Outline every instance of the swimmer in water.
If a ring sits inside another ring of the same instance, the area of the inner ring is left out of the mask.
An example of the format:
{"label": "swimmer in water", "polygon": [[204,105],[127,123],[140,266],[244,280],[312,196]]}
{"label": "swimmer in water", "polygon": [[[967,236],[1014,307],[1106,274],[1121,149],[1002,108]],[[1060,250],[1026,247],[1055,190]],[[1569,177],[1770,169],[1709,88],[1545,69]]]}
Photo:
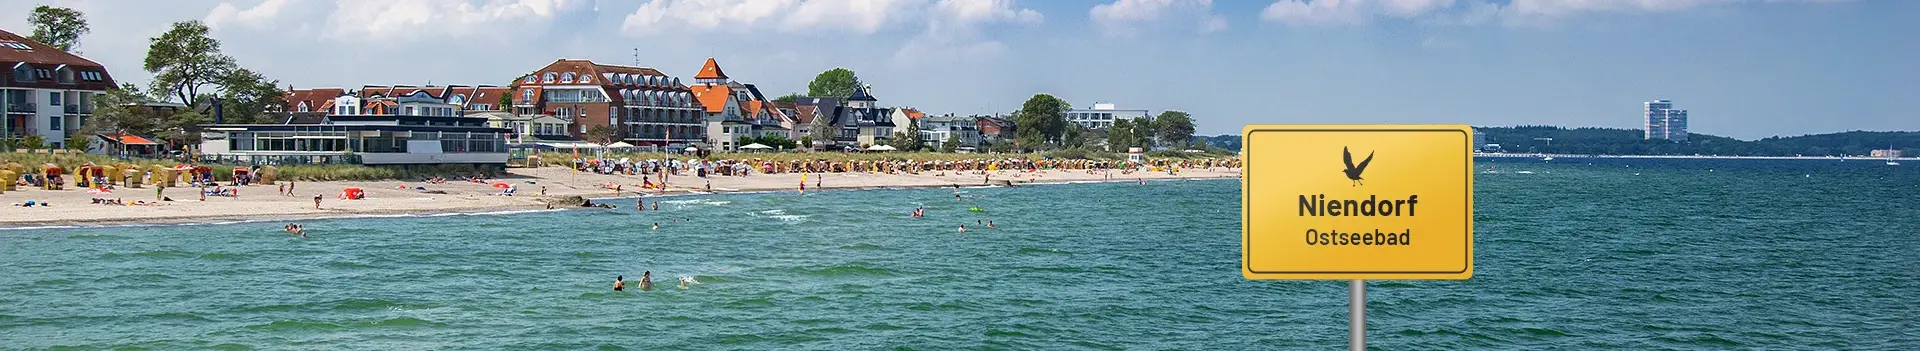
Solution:
{"label": "swimmer in water", "polygon": [[641,290],[650,290],[651,284],[650,271],[644,271],[640,282],[641,286]]}
{"label": "swimmer in water", "polygon": [[656,201],[652,206],[652,210],[657,211],[659,210],[659,201]]}
{"label": "swimmer in water", "polygon": [[924,207],[919,207],[912,213],[911,217],[914,218],[920,218],[924,217]]}
{"label": "swimmer in water", "polygon": [[613,286],[613,291],[624,291],[625,285],[623,276],[617,276],[616,281]]}
{"label": "swimmer in water", "polygon": [[958,227],[958,232],[960,233],[964,233],[966,232],[966,228],[963,224]]}
{"label": "swimmer in water", "polygon": [[988,221],[987,222],[986,227],[991,229],[996,227],[992,221],[990,220]]}
{"label": "swimmer in water", "polygon": [[637,199],[637,204],[636,204],[638,211],[643,212],[646,210],[644,199],[645,198],[639,198],[641,199]]}
{"label": "swimmer in water", "polygon": [[652,225],[651,229],[657,231],[659,228],[660,227],[658,223],[657,222]]}

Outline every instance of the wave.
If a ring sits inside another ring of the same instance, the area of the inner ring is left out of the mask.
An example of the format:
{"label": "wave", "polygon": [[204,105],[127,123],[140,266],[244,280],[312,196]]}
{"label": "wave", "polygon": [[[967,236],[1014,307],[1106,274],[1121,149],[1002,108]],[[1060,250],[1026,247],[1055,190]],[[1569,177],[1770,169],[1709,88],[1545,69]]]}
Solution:
{"label": "wave", "polygon": [[884,268],[870,266],[863,264],[845,264],[818,268],[791,268],[789,270],[799,275],[808,276],[833,277],[866,276],[895,276],[899,274],[892,270]]}

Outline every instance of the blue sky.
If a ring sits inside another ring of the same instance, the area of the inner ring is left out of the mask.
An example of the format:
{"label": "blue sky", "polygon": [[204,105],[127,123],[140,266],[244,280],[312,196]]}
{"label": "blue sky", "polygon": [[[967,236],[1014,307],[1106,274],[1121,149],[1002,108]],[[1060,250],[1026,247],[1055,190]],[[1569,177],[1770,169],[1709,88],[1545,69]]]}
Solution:
{"label": "blue sky", "polygon": [[[87,12],[94,30],[82,40],[81,53],[105,64],[118,79],[144,84],[151,75],[138,69],[148,41],[174,21],[204,19],[240,64],[297,87],[355,87],[365,84],[499,84],[562,57],[631,65],[638,47],[640,64],[686,77],[711,55],[737,80],[758,84],[768,95],[802,91],[812,76],[829,67],[848,67],[872,86],[883,104],[962,114],[1009,111],[1037,91],[1056,94],[1079,106],[1108,101],[1127,108],[1186,110],[1196,116],[1201,134],[1231,134],[1252,123],[1464,123],[1478,125],[1542,124],[1638,128],[1642,101],[1663,97],[1690,111],[1693,132],[1746,138],[1855,130],[1920,130],[1920,20],[1920,1],[1760,0],[1298,0],[1210,1],[1188,0],[1017,1],[1007,0],[660,0],[638,1],[528,0],[274,0],[137,2],[86,0],[51,2]],[[0,3],[0,28],[25,34],[29,2]]]}

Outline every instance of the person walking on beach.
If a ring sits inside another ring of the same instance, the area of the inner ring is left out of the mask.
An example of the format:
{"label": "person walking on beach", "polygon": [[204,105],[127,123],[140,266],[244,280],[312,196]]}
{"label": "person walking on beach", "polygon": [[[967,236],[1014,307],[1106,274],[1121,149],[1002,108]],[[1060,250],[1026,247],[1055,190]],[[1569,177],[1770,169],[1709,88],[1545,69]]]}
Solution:
{"label": "person walking on beach", "polygon": [[613,286],[613,291],[624,291],[625,285],[623,276],[617,276],[616,281]]}
{"label": "person walking on beach", "polygon": [[323,195],[316,194],[313,198],[314,204],[314,208],[317,210],[321,209],[320,205],[322,200]]}
{"label": "person walking on beach", "polygon": [[285,196],[295,196],[294,190],[295,186],[295,182],[289,180],[286,188],[286,192]]}

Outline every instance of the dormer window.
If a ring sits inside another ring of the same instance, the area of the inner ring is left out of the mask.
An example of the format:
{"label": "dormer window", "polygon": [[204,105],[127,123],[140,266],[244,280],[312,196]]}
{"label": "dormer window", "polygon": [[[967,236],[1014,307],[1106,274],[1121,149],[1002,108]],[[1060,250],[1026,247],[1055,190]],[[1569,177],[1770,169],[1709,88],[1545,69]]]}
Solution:
{"label": "dormer window", "polygon": [[34,80],[34,75],[33,70],[30,66],[23,62],[22,62],[15,65],[12,71],[13,78],[17,82],[30,82]]}
{"label": "dormer window", "polygon": [[583,74],[579,76],[579,82],[582,83],[592,83],[591,75],[589,74]]}
{"label": "dormer window", "polygon": [[60,65],[56,70],[58,83],[63,84],[72,84],[76,82],[76,75],[73,69],[64,65]]}
{"label": "dormer window", "polygon": [[566,72],[561,75],[560,80],[561,83],[573,83],[575,75],[571,72]]}
{"label": "dormer window", "polygon": [[525,76],[523,83],[528,84],[536,83],[537,81],[536,77],[534,75],[530,74]]}
{"label": "dormer window", "polygon": [[554,83],[557,78],[557,74],[552,72],[547,72],[542,76],[543,83]]}

